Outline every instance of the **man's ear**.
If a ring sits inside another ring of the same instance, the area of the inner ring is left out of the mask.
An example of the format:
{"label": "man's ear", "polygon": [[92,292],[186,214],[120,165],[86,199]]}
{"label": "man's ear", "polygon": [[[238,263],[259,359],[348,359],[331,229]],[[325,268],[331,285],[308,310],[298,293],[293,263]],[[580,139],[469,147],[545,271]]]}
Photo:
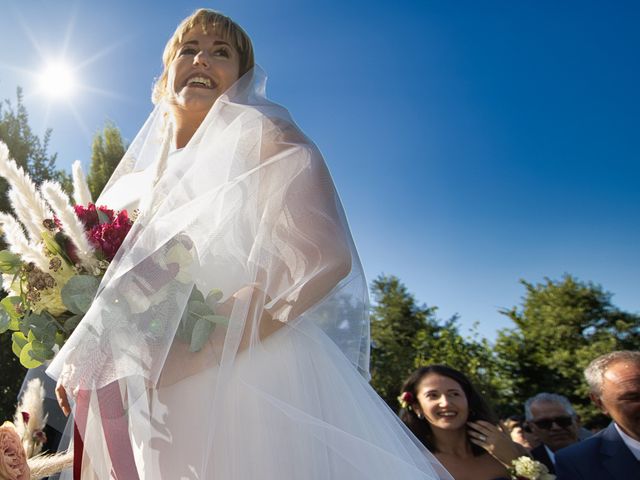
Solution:
{"label": "man's ear", "polygon": [[590,397],[592,401],[605,415],[609,415],[608,411],[607,410],[602,401],[600,396],[593,393],[590,393]]}

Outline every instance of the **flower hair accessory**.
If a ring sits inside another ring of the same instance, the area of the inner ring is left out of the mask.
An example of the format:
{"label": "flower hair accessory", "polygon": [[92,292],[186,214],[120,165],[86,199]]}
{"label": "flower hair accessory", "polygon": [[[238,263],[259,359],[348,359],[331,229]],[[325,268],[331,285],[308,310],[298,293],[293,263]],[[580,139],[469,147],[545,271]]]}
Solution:
{"label": "flower hair accessory", "polygon": [[550,473],[545,465],[527,456],[521,456],[512,461],[512,466],[509,470],[512,480],[555,480],[556,476]]}
{"label": "flower hair accessory", "polygon": [[412,393],[406,391],[401,394],[401,395],[397,397],[397,399],[401,407],[406,410],[411,410],[411,405],[414,401],[414,397]]}

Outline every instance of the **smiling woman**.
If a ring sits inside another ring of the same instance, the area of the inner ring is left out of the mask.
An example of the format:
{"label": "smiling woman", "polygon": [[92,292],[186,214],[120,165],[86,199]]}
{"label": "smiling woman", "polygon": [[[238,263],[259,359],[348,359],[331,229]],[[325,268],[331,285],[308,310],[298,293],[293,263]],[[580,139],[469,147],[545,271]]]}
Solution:
{"label": "smiling woman", "polygon": [[215,11],[199,10],[181,23],[165,49],[164,70],[154,89],[155,108],[96,202],[114,209],[138,210],[136,221],[109,267],[90,309],[47,370],[58,382],[56,393],[65,413],[71,409],[69,397],[74,395],[74,480],[112,479],[143,480],[241,480],[259,478],[290,480],[389,480],[443,480],[451,478],[437,461],[411,435],[368,384],[369,330],[367,284],[338,196],[319,149],[298,129],[287,110],[266,98],[266,76],[254,62],[250,38],[236,23]]}
{"label": "smiling woman", "polygon": [[73,93],[75,85],[75,80],[73,76],[73,69],[62,61],[48,63],[40,76],[40,91],[49,98],[67,98]]}

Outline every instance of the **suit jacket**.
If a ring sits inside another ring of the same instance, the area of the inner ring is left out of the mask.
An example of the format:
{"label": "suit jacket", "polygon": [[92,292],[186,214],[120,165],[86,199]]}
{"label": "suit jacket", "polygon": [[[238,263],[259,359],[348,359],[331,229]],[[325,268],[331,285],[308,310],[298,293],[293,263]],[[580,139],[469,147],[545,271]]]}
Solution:
{"label": "suit jacket", "polygon": [[551,474],[555,473],[555,466],[548,454],[543,444],[540,445],[533,449],[530,452],[534,460],[538,461],[545,465],[548,469]]}
{"label": "suit jacket", "polygon": [[640,480],[640,463],[625,444],[615,428],[612,422],[607,428],[592,437],[557,452],[556,457],[556,470],[557,480]]}

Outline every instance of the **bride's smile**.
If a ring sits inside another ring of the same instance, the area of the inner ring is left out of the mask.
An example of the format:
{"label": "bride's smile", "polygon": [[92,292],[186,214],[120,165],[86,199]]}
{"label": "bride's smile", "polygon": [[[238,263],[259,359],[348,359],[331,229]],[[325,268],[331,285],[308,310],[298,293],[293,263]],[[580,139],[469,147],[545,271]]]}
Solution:
{"label": "bride's smile", "polygon": [[198,28],[194,28],[187,33],[180,43],[175,55],[168,68],[168,84],[167,99],[172,106],[175,114],[184,115],[185,111],[202,114],[207,112],[219,96],[227,90],[239,78],[240,62],[238,52],[227,41],[216,34],[205,32]]}

